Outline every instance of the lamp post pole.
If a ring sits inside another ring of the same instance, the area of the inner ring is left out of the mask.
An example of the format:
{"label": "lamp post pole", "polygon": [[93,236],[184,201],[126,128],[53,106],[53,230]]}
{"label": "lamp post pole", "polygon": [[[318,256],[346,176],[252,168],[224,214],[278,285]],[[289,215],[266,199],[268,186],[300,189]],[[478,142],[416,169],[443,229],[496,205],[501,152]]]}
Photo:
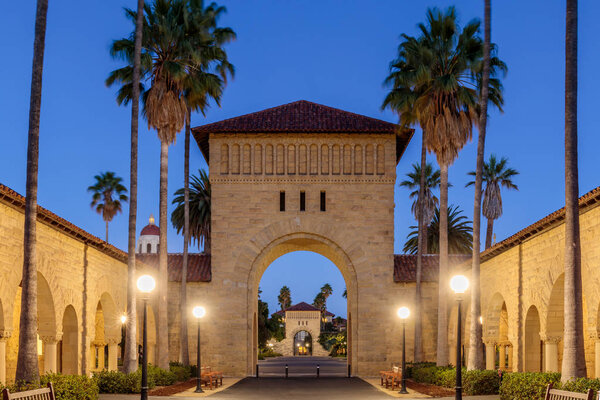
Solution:
{"label": "lamp post pole", "polygon": [[142,371],[141,394],[141,400],[148,400],[148,385],[147,370],[148,360],[147,337],[147,298],[145,295],[143,298],[143,338],[142,347],[143,351],[142,356]]}
{"label": "lamp post pole", "polygon": [[402,339],[402,373],[401,384],[402,384],[400,392],[402,394],[406,394],[408,393],[406,387],[406,353],[405,332],[406,322],[404,318],[402,321],[403,338]]}
{"label": "lamp post pole", "polygon": [[203,393],[201,378],[201,350],[200,345],[201,347],[200,328],[200,319],[202,318],[197,318],[197,325],[198,330],[197,335],[197,386],[195,392],[198,393]]}
{"label": "lamp post pole", "polygon": [[461,307],[462,299],[460,294],[458,294],[457,301],[457,306],[458,310],[457,315],[458,315],[457,322],[457,332],[456,365],[456,376],[455,399],[458,400],[462,400],[462,360],[461,331],[462,327],[461,326]]}

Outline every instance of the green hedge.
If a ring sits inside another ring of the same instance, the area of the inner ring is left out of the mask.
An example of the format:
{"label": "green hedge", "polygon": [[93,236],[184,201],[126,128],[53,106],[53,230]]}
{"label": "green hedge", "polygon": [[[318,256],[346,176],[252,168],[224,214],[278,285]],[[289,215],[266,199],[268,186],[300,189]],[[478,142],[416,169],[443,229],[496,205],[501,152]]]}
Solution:
{"label": "green hedge", "polygon": [[[500,380],[497,372],[485,370],[470,370],[462,369],[462,385],[464,394],[469,395],[481,395],[496,394],[499,392]],[[452,367],[439,367],[429,364],[415,365],[410,367],[410,375],[415,381],[454,389],[456,381],[456,370]]]}
{"label": "green hedge", "polygon": [[600,379],[595,379],[581,378],[563,383],[560,382],[561,377],[561,373],[510,373],[504,375],[500,389],[500,396],[501,400],[543,400],[545,395],[546,388],[549,383],[553,383],[555,388],[568,391],[585,393],[588,389],[592,389],[597,393],[600,389]]}
{"label": "green hedge", "polygon": [[[141,369],[140,369],[132,373],[127,374],[117,371],[107,371],[105,370],[100,372],[94,373],[94,378],[97,380],[100,393],[126,394],[139,393],[141,392]],[[148,385],[149,389],[153,389],[156,385],[154,380],[154,376],[149,373],[148,376]]]}
{"label": "green hedge", "polygon": [[[46,387],[48,382],[52,382],[57,400],[98,400],[99,388],[96,379],[81,375],[46,374],[40,377],[40,384],[29,384],[17,383],[6,386],[12,393],[17,392],[36,389],[42,387]],[[0,389],[5,389],[1,384]]]}

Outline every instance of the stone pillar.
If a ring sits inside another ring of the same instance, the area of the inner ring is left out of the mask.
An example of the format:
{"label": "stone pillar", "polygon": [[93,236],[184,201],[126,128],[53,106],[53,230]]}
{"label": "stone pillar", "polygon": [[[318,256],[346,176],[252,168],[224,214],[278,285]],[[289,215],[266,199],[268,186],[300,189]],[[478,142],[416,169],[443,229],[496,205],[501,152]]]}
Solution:
{"label": "stone pillar", "polygon": [[562,338],[560,337],[546,337],[544,340],[544,346],[545,372],[559,372],[558,361],[558,344]]}
{"label": "stone pillar", "polygon": [[106,344],[105,343],[101,343],[98,347],[98,368],[100,371],[105,369],[105,348]]}
{"label": "stone pillar", "polygon": [[118,356],[119,352],[118,343],[120,342],[116,339],[109,339],[107,340],[108,344],[108,370],[111,371],[117,371],[118,367]]}
{"label": "stone pillar", "polygon": [[504,342],[500,342],[502,343],[499,343],[499,370],[505,370],[506,368],[506,345]]}
{"label": "stone pillar", "polygon": [[495,340],[491,339],[485,339],[484,342],[486,347],[486,351],[485,368],[488,370],[495,370],[495,358],[496,350],[495,348],[496,344]]}
{"label": "stone pillar", "polygon": [[58,372],[57,357],[57,342],[60,341],[62,335],[52,335],[50,336],[42,336],[41,339],[43,343],[44,357],[44,373]]}
{"label": "stone pillar", "polygon": [[512,371],[514,370],[513,363],[513,348],[512,343],[508,343],[507,345],[508,361],[507,369],[508,371]]}
{"label": "stone pillar", "polygon": [[6,380],[6,343],[8,339],[11,335],[11,331],[0,331],[0,385],[4,385],[7,383]]}
{"label": "stone pillar", "polygon": [[600,339],[597,339],[595,343],[595,364],[594,362],[595,370],[595,376],[596,378],[600,378]]}

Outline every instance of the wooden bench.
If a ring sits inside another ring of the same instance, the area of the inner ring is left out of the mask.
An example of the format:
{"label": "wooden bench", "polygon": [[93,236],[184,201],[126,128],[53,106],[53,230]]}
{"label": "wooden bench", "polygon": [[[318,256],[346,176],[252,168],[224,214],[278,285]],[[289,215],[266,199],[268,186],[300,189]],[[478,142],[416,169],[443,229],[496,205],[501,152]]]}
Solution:
{"label": "wooden bench", "polygon": [[382,386],[393,389],[397,387],[400,387],[402,378],[402,367],[393,366],[391,371],[380,371],[381,385]]}
{"label": "wooden bench", "polygon": [[578,399],[585,400],[593,400],[593,393],[592,389],[588,389],[587,393],[570,392],[561,390],[553,389],[552,383],[550,383],[547,388],[545,398],[545,400],[580,400]]}
{"label": "wooden bench", "polygon": [[55,400],[55,396],[53,387],[51,381],[46,388],[42,388],[38,389],[14,393],[10,393],[9,389],[5,388],[2,393],[3,400],[15,400],[19,399],[28,400]]}
{"label": "wooden bench", "polygon": [[205,366],[207,367],[202,367],[201,376],[201,382],[205,384],[203,385],[211,389],[217,388],[223,384],[223,373],[220,371],[211,371],[211,367]]}

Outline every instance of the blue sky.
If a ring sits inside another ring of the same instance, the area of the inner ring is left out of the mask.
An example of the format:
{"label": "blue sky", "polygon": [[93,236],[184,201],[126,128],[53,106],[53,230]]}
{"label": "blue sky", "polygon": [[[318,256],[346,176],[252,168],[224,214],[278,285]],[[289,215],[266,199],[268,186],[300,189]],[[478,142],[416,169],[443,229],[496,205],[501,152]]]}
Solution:
{"label": "blue sky", "polygon": [[[221,108],[210,109],[206,118],[196,114],[192,119],[194,126],[301,99],[305,99],[389,121],[398,120],[391,112],[379,110],[386,91],[381,85],[402,33],[416,34],[416,24],[423,20],[428,6],[446,7],[455,3],[462,23],[482,15],[482,0],[438,1],[379,0],[370,2],[347,0],[258,0],[221,0],[228,10],[221,25],[233,27],[239,39],[228,47],[229,56],[237,69],[236,77],[226,89]],[[96,173],[111,169],[128,180],[130,109],[116,106],[114,90],[104,87],[104,78],[121,63],[112,61],[107,51],[112,40],[127,35],[132,28],[123,15],[122,6],[135,7],[135,0],[110,0],[78,3],[50,0],[43,84],[40,143],[39,204],[98,236],[105,234],[102,219],[89,208],[90,197],[86,190]],[[499,56],[508,64],[509,72],[505,80],[505,114],[491,113],[485,152],[510,158],[510,165],[522,173],[516,180],[520,191],[504,192],[504,214],[494,227],[499,241],[562,206],[564,199],[564,0],[546,2],[506,0],[493,3],[493,39],[499,46]],[[34,0],[4,3],[0,19],[0,45],[5,55],[0,68],[0,123],[1,131],[0,182],[23,194],[25,186],[26,144],[35,4]],[[596,71],[600,60],[595,33],[600,2],[583,0],[579,1],[579,142],[580,190],[582,194],[599,185],[595,161],[600,144],[596,121],[600,76]],[[142,120],[140,134],[138,230],[144,226],[150,213],[158,214],[159,143],[155,132],[148,131]],[[338,270],[315,254],[307,258],[294,253],[279,260],[267,272],[261,287],[277,288],[290,281],[291,271],[320,272],[324,282],[306,282],[307,293],[299,293],[293,300],[313,301],[311,285],[319,286],[328,280],[341,295],[344,285]],[[464,187],[467,172],[474,169],[475,143],[470,143],[450,169],[450,203],[459,205],[471,218],[473,191]],[[400,252],[412,221],[406,190],[396,188],[395,249]],[[169,194],[183,185],[183,137],[170,149]],[[127,213],[117,216],[110,225],[111,243],[125,250],[127,237]],[[398,166],[398,175],[403,175],[418,158],[421,132],[417,133]],[[198,149],[193,146],[191,170],[207,167]],[[181,251],[182,241],[172,229],[169,233],[169,251]],[[342,302],[331,311],[345,316]],[[272,311],[278,305],[269,300]]]}

